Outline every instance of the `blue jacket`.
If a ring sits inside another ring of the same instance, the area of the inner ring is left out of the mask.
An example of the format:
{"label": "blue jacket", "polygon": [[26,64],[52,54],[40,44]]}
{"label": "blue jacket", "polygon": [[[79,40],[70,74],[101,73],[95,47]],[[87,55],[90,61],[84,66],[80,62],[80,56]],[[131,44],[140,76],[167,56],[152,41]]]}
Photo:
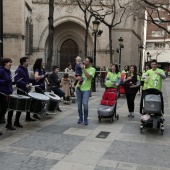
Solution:
{"label": "blue jacket", "polygon": [[[7,68],[5,68],[1,66],[0,67],[0,92],[1,92],[8,95],[11,94],[12,94],[13,90],[12,85],[12,78],[11,80],[12,76],[11,71],[6,69]],[[7,81],[9,82],[6,82]]]}
{"label": "blue jacket", "polygon": [[35,79],[34,81],[34,78],[29,78],[29,76],[28,69],[24,67],[21,65],[20,64],[15,72],[15,74],[17,74],[14,79],[16,83],[16,86],[21,89],[25,91],[25,92],[29,92],[31,90],[27,88],[26,89],[26,85],[30,83],[34,83]]}
{"label": "blue jacket", "polygon": [[75,69],[75,73],[76,75],[80,75],[81,77],[82,73],[82,70],[80,66],[80,64],[76,64]]}

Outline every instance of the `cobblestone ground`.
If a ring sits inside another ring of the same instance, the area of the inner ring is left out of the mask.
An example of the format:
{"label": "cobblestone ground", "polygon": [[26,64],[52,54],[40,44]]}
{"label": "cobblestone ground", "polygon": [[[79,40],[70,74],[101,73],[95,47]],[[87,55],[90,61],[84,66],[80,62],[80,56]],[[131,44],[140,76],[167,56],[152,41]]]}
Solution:
{"label": "cobblestone ground", "polygon": [[[80,170],[170,170],[170,117],[169,112],[170,100],[169,89],[170,79],[166,79],[163,84],[163,88],[165,111],[164,117],[165,119],[165,131],[162,137],[157,129],[145,129],[141,135],[139,128],[140,124],[139,103],[140,99],[140,95],[136,95],[135,106],[135,117],[134,119],[126,117],[128,113],[125,96],[121,95],[121,98],[118,99],[117,109],[120,119],[111,123],[110,119],[102,119],[101,123],[98,122],[97,108],[102,96],[104,89],[98,85],[97,92],[93,93],[89,103],[89,125],[87,126],[77,124],[78,117],[77,114],[77,107],[76,103],[72,103],[69,105],[64,105],[61,101],[60,106],[63,111],[62,113],[57,112],[47,115],[40,115],[41,120],[34,122],[25,122],[25,113],[22,114],[21,121],[24,128],[13,131],[5,130],[4,125],[0,125],[0,128],[3,134],[0,138],[0,170]],[[104,139],[95,137],[102,131],[110,132],[107,138]]]}

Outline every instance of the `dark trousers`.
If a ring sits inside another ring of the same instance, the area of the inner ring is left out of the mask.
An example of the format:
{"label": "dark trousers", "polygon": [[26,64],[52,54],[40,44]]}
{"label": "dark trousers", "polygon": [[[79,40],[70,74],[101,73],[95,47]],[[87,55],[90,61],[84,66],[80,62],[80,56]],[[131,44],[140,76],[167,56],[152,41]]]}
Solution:
{"label": "dark trousers", "polygon": [[[20,117],[22,112],[17,111],[16,113],[15,122],[18,123],[19,123]],[[19,90],[17,90],[17,94],[22,95],[27,95],[27,94]],[[30,112],[26,112],[26,119],[29,119],[30,117]]]}
{"label": "dark trousers", "polygon": [[0,120],[2,120],[5,115],[7,111],[8,105],[8,97],[0,93]]}
{"label": "dark trousers", "polygon": [[52,88],[52,91],[57,95],[60,97],[64,97],[65,93],[59,88],[55,87],[56,88]]}
{"label": "dark trousers", "polygon": [[137,93],[133,94],[128,94],[126,93],[127,104],[129,112],[134,112],[134,106],[135,106],[134,102],[136,94]]}

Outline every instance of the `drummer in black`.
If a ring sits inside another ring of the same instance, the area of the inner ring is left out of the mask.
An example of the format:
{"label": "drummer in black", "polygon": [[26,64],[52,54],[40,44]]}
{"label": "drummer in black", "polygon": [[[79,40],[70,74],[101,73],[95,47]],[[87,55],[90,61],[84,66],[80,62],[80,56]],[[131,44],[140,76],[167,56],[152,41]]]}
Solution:
{"label": "drummer in black", "polygon": [[[45,81],[49,87],[50,85],[47,78],[48,77],[48,73],[47,75],[44,68],[45,67],[45,63],[43,59],[42,58],[38,58],[38,60],[37,58],[33,66],[34,75],[35,81],[35,85],[40,85],[37,87],[35,87],[35,91],[38,93],[40,93],[44,94],[45,88]],[[34,113],[33,118],[41,120],[40,119],[39,117],[36,113],[35,115]]]}
{"label": "drummer in black", "polygon": [[[17,94],[22,95],[27,95],[30,91],[31,90],[30,87],[29,83],[34,83],[35,79],[33,78],[29,78],[28,68],[27,70],[29,63],[29,61],[27,57],[24,57],[20,58],[20,64],[15,72],[15,76],[16,75],[14,79],[16,83],[17,90]],[[21,112],[17,111],[16,114],[14,125],[15,126],[20,128],[24,127],[19,123],[20,115],[21,117]],[[30,112],[27,111],[26,113],[26,117],[25,121],[36,121],[36,120],[31,118],[30,116]],[[12,120],[12,116],[11,118],[10,116],[8,124],[9,122],[10,124]]]}
{"label": "drummer in black", "polygon": [[[65,93],[61,90],[60,85],[61,81],[58,75],[59,69],[59,67],[57,66],[53,66],[53,71],[49,76],[48,78],[51,86],[51,90],[57,95],[60,97],[64,97]],[[59,108],[59,104],[57,104],[56,110],[60,112],[63,111]]]}
{"label": "drummer in black", "polygon": [[[7,110],[8,106],[8,95],[12,94],[13,90],[12,85],[12,75],[10,70],[12,65],[12,60],[9,58],[4,58],[2,61],[2,66],[0,66],[0,121],[3,118]],[[1,135],[2,135],[1,131],[0,134]]]}

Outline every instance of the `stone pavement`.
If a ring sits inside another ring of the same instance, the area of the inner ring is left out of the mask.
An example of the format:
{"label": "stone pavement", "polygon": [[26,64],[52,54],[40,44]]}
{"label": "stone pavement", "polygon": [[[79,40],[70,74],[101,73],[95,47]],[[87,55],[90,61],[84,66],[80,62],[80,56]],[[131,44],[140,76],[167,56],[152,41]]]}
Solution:
{"label": "stone pavement", "polygon": [[[97,108],[102,96],[104,89],[98,86],[97,92],[93,93],[89,103],[89,125],[87,126],[77,124],[78,117],[77,114],[77,105],[73,103],[70,105],[65,105],[61,102],[60,106],[64,112],[57,112],[48,116],[42,115],[40,121],[33,122],[29,123],[24,121],[25,113],[22,114],[22,123],[25,128],[14,131],[5,130],[4,125],[0,125],[0,129],[4,132],[0,139],[0,170],[170,170],[170,117],[169,113],[170,105],[170,100],[169,89],[170,80],[168,79],[164,81],[163,88],[165,108],[165,131],[163,137],[157,130],[151,129],[145,129],[141,135],[139,130],[140,124],[140,120],[139,107],[140,95],[136,95],[135,112],[135,118],[133,119],[127,117],[127,111],[126,100],[124,96],[118,99],[117,112],[121,118],[118,120],[114,120],[113,125],[109,119],[102,119],[101,123],[98,122],[97,113]],[[104,139],[95,137],[102,131],[110,132],[108,136]]]}

